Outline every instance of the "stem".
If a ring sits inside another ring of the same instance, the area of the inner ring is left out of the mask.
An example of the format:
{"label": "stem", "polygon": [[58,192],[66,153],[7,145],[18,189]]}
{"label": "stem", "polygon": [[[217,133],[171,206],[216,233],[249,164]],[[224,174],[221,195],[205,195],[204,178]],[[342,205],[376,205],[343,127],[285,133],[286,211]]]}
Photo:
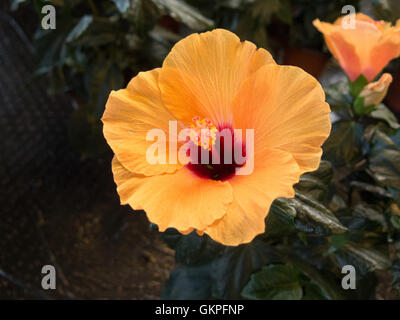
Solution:
{"label": "stem", "polygon": [[98,16],[99,13],[97,8],[94,3],[93,0],[88,0],[90,6],[94,16]]}

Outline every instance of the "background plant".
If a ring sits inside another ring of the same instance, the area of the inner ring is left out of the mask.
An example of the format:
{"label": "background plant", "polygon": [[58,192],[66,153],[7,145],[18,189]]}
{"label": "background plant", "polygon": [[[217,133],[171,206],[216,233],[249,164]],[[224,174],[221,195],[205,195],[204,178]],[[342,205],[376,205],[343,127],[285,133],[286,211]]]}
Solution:
{"label": "background plant", "polygon": [[[250,243],[234,247],[225,247],[204,236],[193,233],[185,236],[172,229],[165,232],[162,237],[175,252],[177,267],[165,285],[162,297],[169,299],[206,299],[211,298],[234,299],[338,299],[375,297],[377,286],[382,277],[389,277],[394,294],[399,292],[400,280],[400,126],[396,118],[383,103],[361,113],[357,100],[358,94],[366,82],[361,78],[351,85],[346,81],[336,83],[325,88],[327,99],[333,111],[333,132],[324,146],[324,157],[319,169],[315,172],[304,174],[296,187],[296,197],[292,199],[276,199],[266,220],[266,232]],[[343,2],[294,0],[290,1],[260,0],[213,1],[209,0],[122,0],[96,1],[74,0],[33,1],[15,0],[13,4],[14,9],[35,8],[39,17],[43,3],[50,3],[57,7],[57,30],[37,30],[33,39],[38,60],[36,76],[49,76],[49,92],[54,93],[68,93],[75,101],[76,109],[71,120],[71,136],[79,150],[86,155],[98,154],[106,147],[101,134],[100,120],[109,92],[123,87],[138,72],[158,67],[174,43],[192,31],[201,31],[216,27],[225,27],[239,34],[243,39],[250,40],[273,51],[276,58],[283,46],[290,45],[323,50],[323,39],[312,27],[311,21],[317,17],[325,21],[332,21],[340,15]],[[374,1],[369,2],[378,18],[394,21],[399,15],[396,1]],[[341,267],[348,264],[354,265],[357,272],[357,290],[343,290],[340,285],[342,277]]]}

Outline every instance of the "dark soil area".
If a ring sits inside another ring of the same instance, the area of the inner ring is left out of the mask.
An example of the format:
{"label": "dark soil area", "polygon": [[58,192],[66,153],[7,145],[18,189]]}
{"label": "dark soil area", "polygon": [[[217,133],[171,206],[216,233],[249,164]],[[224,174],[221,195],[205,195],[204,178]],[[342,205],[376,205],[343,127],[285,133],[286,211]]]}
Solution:
{"label": "dark soil area", "polygon": [[[14,212],[10,211],[7,216],[2,214],[0,245],[0,267],[5,274],[0,281],[0,298],[72,298],[95,299],[159,299],[163,282],[166,280],[174,264],[173,252],[164,245],[158,232],[150,229],[148,222],[143,212],[134,212],[128,207],[119,205],[119,201],[113,188],[103,192],[96,188],[96,195],[86,192],[90,185],[71,185],[64,189],[53,189],[55,193],[46,191],[44,187],[39,187],[40,199],[29,199],[30,204],[26,203],[26,199],[21,199]],[[57,291],[45,291],[41,289],[41,267],[47,264],[55,265],[57,273]],[[97,183],[112,186],[111,175],[106,168],[110,165],[106,162],[98,174],[107,177]]]}
{"label": "dark soil area", "polygon": [[[29,43],[17,31],[14,21],[0,11],[0,107],[0,299],[50,298],[107,299],[156,299],[160,297],[162,286],[174,266],[173,252],[164,245],[158,232],[152,229],[143,212],[135,212],[127,206],[121,206],[111,172],[111,150],[90,157],[83,157],[72,144],[69,137],[69,123],[73,109],[71,101],[65,96],[50,97],[47,93],[49,84],[46,79],[38,79],[33,76],[35,65]],[[47,264],[55,265],[57,274],[57,290],[45,290],[41,289],[42,267]]]}
{"label": "dark soil area", "polygon": [[[39,194],[39,198],[27,199],[20,199],[13,211],[2,211],[1,217],[0,256],[0,264],[3,274],[0,278],[0,298],[72,298],[95,299],[159,299],[163,282],[167,279],[174,263],[173,252],[164,245],[158,232],[150,229],[149,224],[143,212],[133,212],[129,207],[120,206],[113,184],[108,161],[97,167],[99,174],[105,177],[91,183],[72,183],[64,188],[54,188],[48,185],[37,186],[33,193]],[[41,290],[41,267],[47,264],[55,265],[57,273],[57,291]],[[88,192],[88,188],[95,188],[95,193]],[[92,184],[102,184],[100,188]]]}

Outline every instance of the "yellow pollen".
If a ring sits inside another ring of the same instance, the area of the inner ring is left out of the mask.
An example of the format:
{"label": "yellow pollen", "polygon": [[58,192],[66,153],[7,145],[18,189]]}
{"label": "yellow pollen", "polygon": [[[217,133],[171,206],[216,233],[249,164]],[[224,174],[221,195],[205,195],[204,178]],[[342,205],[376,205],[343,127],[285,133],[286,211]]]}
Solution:
{"label": "yellow pollen", "polygon": [[191,119],[193,123],[189,126],[190,130],[190,139],[195,145],[200,146],[205,149],[211,150],[212,146],[215,145],[217,130],[216,126],[208,119],[202,119],[197,116]]}
{"label": "yellow pollen", "polygon": [[383,31],[385,29],[386,25],[384,21],[382,20],[378,21],[375,21],[373,22],[377,28],[381,31]]}

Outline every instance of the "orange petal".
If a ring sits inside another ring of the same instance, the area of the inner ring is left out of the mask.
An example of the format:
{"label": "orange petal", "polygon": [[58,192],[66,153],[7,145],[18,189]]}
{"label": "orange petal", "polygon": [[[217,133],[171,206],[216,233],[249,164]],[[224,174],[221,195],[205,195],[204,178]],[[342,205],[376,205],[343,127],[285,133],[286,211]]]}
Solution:
{"label": "orange petal", "polygon": [[233,246],[252,241],[254,237],[265,231],[265,220],[272,202],[279,197],[294,197],[293,184],[297,183],[301,172],[296,162],[290,153],[283,151],[270,149],[261,154],[256,155],[255,166],[253,173],[247,176],[236,176],[229,181],[233,189],[233,195],[234,199],[225,216],[206,229],[205,232],[213,239],[224,244]]}
{"label": "orange petal", "polygon": [[155,69],[151,71],[139,73],[136,77],[131,80],[126,89],[111,92],[106,107],[102,120],[104,124],[103,130],[105,138],[117,157],[127,169],[138,174],[151,175],[166,173],[170,173],[175,171],[182,165],[176,164],[168,164],[168,154],[169,144],[167,144],[165,156],[167,164],[150,164],[146,158],[146,150],[156,141],[146,141],[146,135],[149,130],[157,128],[163,130],[168,141],[169,120],[176,120],[164,106],[160,97],[160,91],[157,83],[160,69]]}
{"label": "orange petal", "polygon": [[[325,101],[324,91],[316,79],[298,67],[274,65],[270,64],[261,68],[246,80],[238,93],[233,105],[234,127],[239,128],[254,129],[254,135],[255,139],[254,150],[256,154],[266,149],[277,148],[291,153],[302,171],[312,171],[318,168],[322,151],[320,147],[329,135],[331,127],[329,116],[330,110],[329,106]],[[251,111],[248,110],[251,105]]]}
{"label": "orange petal", "polygon": [[374,79],[377,74],[375,70],[374,66],[376,62],[373,60],[371,60],[371,53],[373,49],[379,41],[382,36],[382,33],[376,25],[372,23],[364,21],[356,21],[355,29],[347,29],[342,33],[346,39],[347,43],[352,43],[355,47],[360,61],[361,67],[361,72],[370,82]]}
{"label": "orange petal", "polygon": [[328,23],[322,22],[317,19],[313,23],[316,28],[323,34],[327,45],[330,51],[337,60],[342,68],[353,82],[361,73],[361,60],[357,52],[355,44],[348,41],[345,37],[343,33],[344,29],[341,28],[341,26],[336,26]]}
{"label": "orange petal", "polygon": [[[370,17],[362,13],[356,13],[355,16],[356,21],[362,21],[371,23],[375,23],[375,21]],[[350,17],[348,16],[341,16],[335,20],[334,25],[341,25],[342,21],[345,17],[347,19]]]}
{"label": "orange petal", "polygon": [[370,62],[372,67],[371,75],[375,76],[368,80],[372,80],[377,74],[379,74],[383,69],[391,60],[400,56],[400,27],[395,27],[397,28],[392,28],[386,32],[382,39],[376,44],[372,50],[371,54],[371,58]]}
{"label": "orange petal", "polygon": [[247,41],[243,42],[234,34],[226,30],[216,29],[216,30],[200,34],[192,34],[176,44],[164,61],[160,75],[159,83],[164,103],[179,120],[189,123],[194,115],[203,118],[208,118],[217,125],[231,120],[231,104],[234,97],[241,84],[250,74],[266,64],[275,63],[270,54],[264,49],[256,49],[255,45]]}
{"label": "orange petal", "polygon": [[202,230],[224,216],[229,205],[232,201],[232,189],[228,182],[224,182],[207,179],[198,178],[188,169],[184,167],[172,174],[166,174],[148,177],[133,174],[128,170],[114,157],[112,164],[112,168],[119,195],[121,200],[121,204],[129,204],[133,209],[137,210],[141,209],[145,211],[150,221],[158,225],[160,231],[164,231],[168,228],[175,228],[180,231],[185,232],[189,232],[192,228]]}
{"label": "orange petal", "polygon": [[191,228],[190,229],[182,231],[183,230],[178,231],[184,235],[187,235],[193,232],[194,230],[195,229]]}

